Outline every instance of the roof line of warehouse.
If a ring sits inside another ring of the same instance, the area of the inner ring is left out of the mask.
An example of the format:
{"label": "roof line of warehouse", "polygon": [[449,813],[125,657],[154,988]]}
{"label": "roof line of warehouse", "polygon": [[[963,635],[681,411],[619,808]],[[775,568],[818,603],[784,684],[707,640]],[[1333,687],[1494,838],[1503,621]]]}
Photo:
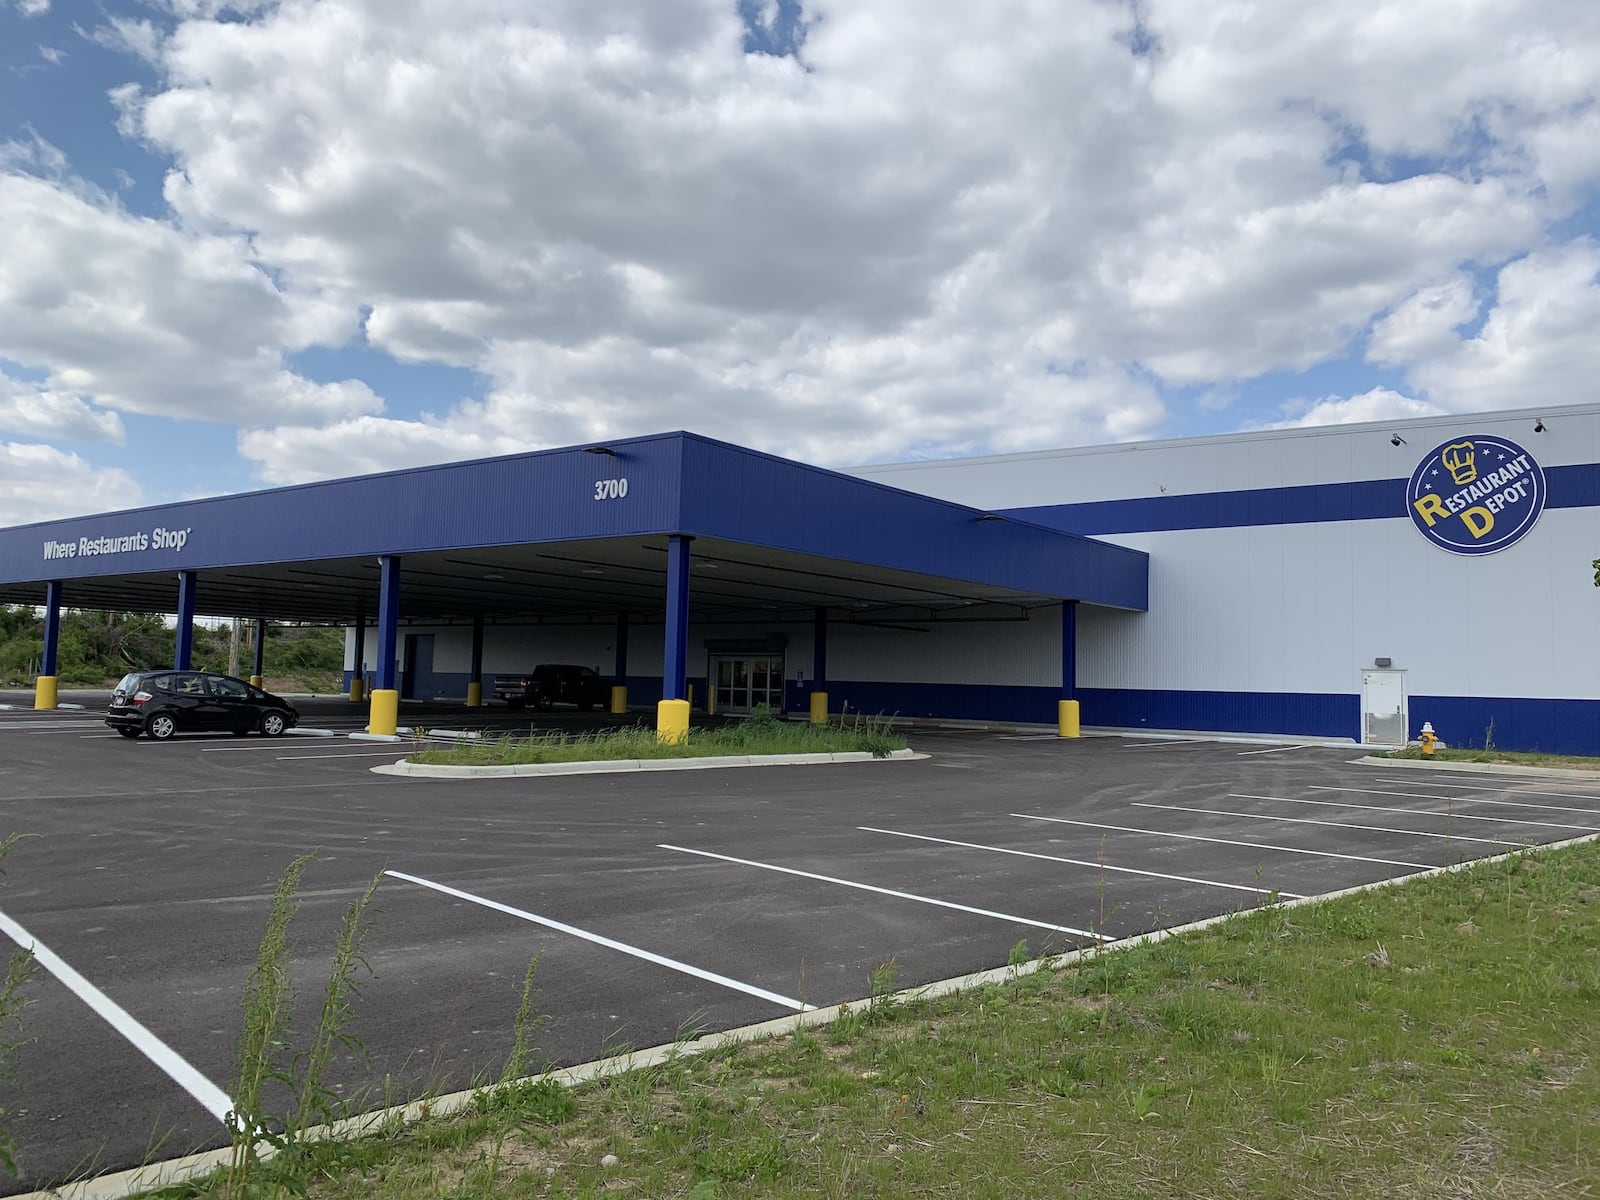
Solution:
{"label": "roof line of warehouse", "polygon": [[842,469],[843,473],[872,472],[875,480],[878,472],[963,468],[976,464],[1045,460],[1068,457],[1128,453],[1251,441],[1263,441],[1369,433],[1390,433],[1396,430],[1455,425],[1474,420],[1492,421],[1522,418],[1559,419],[1566,416],[1600,414],[1600,404],[1591,403],[1452,413],[1361,422],[1246,430],[1181,438],[1155,438],[1136,441],[1122,441],[1000,454],[862,464]]}

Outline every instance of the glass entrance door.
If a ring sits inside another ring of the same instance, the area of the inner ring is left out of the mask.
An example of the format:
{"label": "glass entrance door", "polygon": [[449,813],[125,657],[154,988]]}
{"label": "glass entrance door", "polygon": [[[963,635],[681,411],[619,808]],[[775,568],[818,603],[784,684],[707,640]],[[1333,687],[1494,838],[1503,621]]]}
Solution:
{"label": "glass entrance door", "polygon": [[714,659],[712,666],[716,689],[716,707],[719,712],[748,712],[763,704],[774,713],[783,711],[784,660],[782,655],[730,657]]}

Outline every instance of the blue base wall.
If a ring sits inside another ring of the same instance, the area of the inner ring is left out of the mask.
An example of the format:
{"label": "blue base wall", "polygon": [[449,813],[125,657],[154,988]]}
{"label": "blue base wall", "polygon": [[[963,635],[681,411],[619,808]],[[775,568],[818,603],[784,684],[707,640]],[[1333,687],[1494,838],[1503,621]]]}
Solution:
{"label": "blue base wall", "polygon": [[1498,749],[1576,755],[1600,756],[1600,701],[1578,700],[1413,696],[1408,702],[1413,738],[1425,720],[1432,723],[1436,732],[1450,748],[1483,748],[1487,736]]}
{"label": "blue base wall", "polygon": [[[1355,694],[1207,692],[1149,689],[1079,689],[1083,724],[1095,726],[1359,739],[1361,698]],[[1492,743],[1500,749],[1600,756],[1600,700],[1412,696],[1409,703],[1413,739],[1427,720],[1450,747],[1482,746],[1492,723]],[[829,711],[1055,725],[1058,690],[1026,686],[829,681]],[[466,696],[466,672],[434,672],[419,688],[419,699]],[[629,701],[636,706],[654,705],[661,692],[660,676],[629,676]],[[811,686],[788,682],[784,700],[789,713],[808,712]],[[696,709],[703,709],[706,695],[704,678],[692,678]],[[352,673],[343,673],[346,691]]]}
{"label": "blue base wall", "polygon": [[1360,697],[1353,694],[1287,693],[1246,693],[1144,689],[1081,689],[1082,718],[1085,725],[1137,728],[1203,730],[1228,733],[1357,738],[1360,733]]}

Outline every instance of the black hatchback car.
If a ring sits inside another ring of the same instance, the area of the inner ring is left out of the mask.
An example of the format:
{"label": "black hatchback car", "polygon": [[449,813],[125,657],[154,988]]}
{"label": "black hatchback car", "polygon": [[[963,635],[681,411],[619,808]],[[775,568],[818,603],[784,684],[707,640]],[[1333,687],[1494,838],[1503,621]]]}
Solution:
{"label": "black hatchback car", "polygon": [[275,738],[296,725],[300,716],[291,703],[233,676],[197,671],[157,670],[126,674],[115,687],[105,722],[126,738],[136,738],[142,733],[161,741],[178,732],[226,731],[241,737],[254,731]]}

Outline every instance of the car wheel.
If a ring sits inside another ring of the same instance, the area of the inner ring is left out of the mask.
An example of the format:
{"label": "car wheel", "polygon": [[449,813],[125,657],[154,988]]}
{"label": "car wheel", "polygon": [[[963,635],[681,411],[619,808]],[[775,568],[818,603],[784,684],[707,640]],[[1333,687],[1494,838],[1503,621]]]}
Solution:
{"label": "car wheel", "polygon": [[553,701],[551,697],[547,696],[539,696],[535,702],[535,706],[540,712],[549,711],[553,706]]}
{"label": "car wheel", "polygon": [[287,723],[283,713],[275,711],[269,711],[261,718],[260,730],[264,737],[274,738],[281,736],[287,728]]}
{"label": "car wheel", "polygon": [[117,733],[126,738],[131,739],[135,739],[139,737],[141,732],[138,728],[117,727]]}
{"label": "car wheel", "polygon": [[172,737],[176,730],[176,724],[173,718],[167,714],[156,714],[149,718],[146,725],[146,731],[153,740],[166,740]]}

